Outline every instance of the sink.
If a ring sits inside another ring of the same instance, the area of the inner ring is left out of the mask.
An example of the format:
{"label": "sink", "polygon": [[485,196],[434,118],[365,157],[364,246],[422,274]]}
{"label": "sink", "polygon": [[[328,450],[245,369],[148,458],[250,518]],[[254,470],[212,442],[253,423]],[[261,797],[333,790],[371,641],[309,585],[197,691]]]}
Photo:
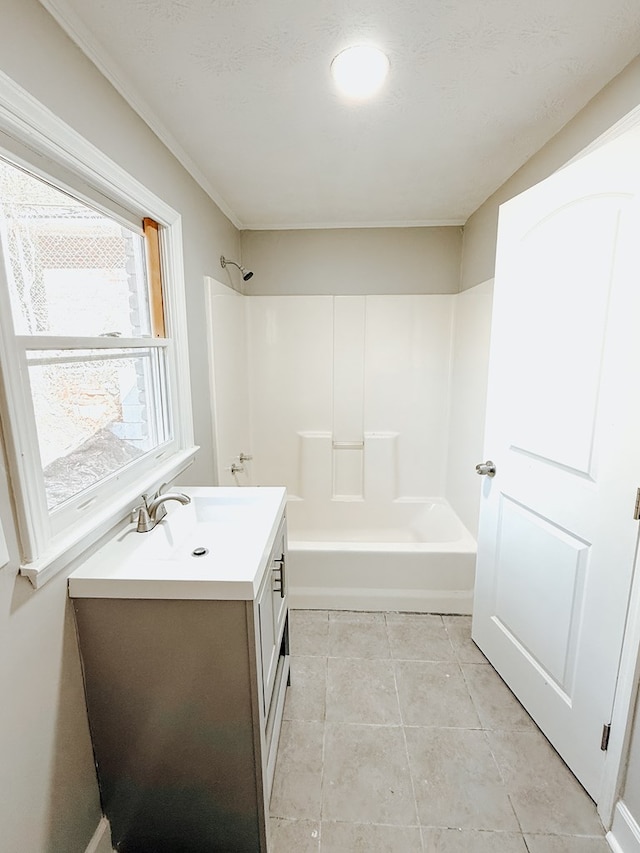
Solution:
{"label": "sink", "polygon": [[[279,487],[178,487],[192,499],[185,507],[175,502],[167,502],[167,516],[148,533],[137,533],[134,522],[107,543],[69,576],[69,589],[71,597],[97,597],[204,598],[210,597],[251,598],[255,593],[256,573],[271,538],[275,536],[274,523],[286,503],[286,489]],[[194,557],[193,550],[205,548],[208,553]]]}

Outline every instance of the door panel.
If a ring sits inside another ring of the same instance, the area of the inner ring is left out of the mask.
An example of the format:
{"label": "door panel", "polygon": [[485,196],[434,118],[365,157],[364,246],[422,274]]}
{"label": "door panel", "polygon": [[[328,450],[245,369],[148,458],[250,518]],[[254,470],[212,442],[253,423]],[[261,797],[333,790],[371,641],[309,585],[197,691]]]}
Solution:
{"label": "door panel", "polygon": [[[509,328],[504,343],[511,353],[510,383],[513,405],[507,410],[512,443],[517,448],[590,475],[603,342],[608,318],[608,305],[619,209],[628,199],[596,197],[569,205],[532,228],[519,242],[518,281],[508,293]],[[560,420],[564,429],[556,428]]]}
{"label": "door panel", "polygon": [[639,132],[635,129],[502,206],[500,214],[485,445],[486,457],[496,462],[497,476],[483,481],[473,626],[473,637],[589,792],[597,800],[605,758],[599,747],[602,725],[610,721],[635,551],[638,524],[632,519],[636,486],[640,485],[640,458],[636,436],[640,434],[640,407],[633,387],[635,366],[640,360],[640,203]]}
{"label": "door panel", "polygon": [[[575,656],[589,552],[590,545],[530,509],[515,502],[503,495],[498,532],[498,550],[494,607],[495,619],[512,641],[520,643],[524,652],[543,675],[554,680],[559,689],[570,695],[575,671]],[[539,627],[541,613],[546,623],[544,632]]]}

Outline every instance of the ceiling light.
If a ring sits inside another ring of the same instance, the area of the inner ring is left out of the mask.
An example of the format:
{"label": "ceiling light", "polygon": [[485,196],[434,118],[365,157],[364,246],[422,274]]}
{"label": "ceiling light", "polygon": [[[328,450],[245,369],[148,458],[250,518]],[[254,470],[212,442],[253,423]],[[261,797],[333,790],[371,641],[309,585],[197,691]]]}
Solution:
{"label": "ceiling light", "polygon": [[366,98],[377,92],[385,80],[389,67],[388,57],[379,49],[370,45],[360,45],[347,48],[339,53],[333,60],[331,66],[331,72],[341,92],[351,98]]}

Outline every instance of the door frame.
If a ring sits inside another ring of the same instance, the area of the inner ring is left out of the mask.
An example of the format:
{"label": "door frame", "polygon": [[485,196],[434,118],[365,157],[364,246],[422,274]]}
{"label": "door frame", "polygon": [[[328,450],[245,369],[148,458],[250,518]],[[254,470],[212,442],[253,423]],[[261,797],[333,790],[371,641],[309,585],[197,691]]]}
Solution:
{"label": "door frame", "polygon": [[626,779],[627,762],[633,725],[635,704],[640,674],[640,574],[638,570],[638,558],[640,539],[639,532],[634,557],[634,565],[616,687],[612,711],[611,730],[604,768],[600,800],[596,806],[604,826],[607,830],[611,828],[614,812]]}

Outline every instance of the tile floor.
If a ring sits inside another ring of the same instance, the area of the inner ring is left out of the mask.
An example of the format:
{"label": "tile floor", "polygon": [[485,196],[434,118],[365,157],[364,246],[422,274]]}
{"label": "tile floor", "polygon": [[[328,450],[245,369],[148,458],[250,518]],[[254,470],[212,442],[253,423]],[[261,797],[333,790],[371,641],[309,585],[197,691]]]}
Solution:
{"label": "tile floor", "polygon": [[271,801],[273,853],[521,853],[609,853],[595,806],[470,639],[470,618],[416,614],[295,611],[291,613],[292,683],[287,697]]}

